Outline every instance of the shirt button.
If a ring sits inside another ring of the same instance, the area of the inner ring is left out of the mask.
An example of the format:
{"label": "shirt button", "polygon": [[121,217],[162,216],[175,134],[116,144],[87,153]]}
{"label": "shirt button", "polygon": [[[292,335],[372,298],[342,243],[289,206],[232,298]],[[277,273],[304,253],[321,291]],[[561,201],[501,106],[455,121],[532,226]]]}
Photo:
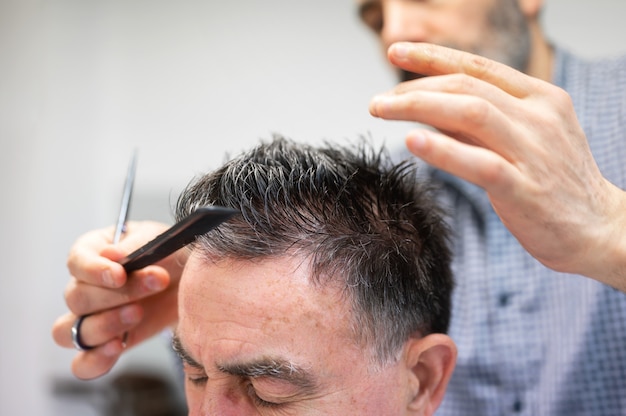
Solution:
{"label": "shirt button", "polygon": [[498,303],[500,307],[505,307],[509,305],[512,295],[507,293],[502,293],[498,298]]}

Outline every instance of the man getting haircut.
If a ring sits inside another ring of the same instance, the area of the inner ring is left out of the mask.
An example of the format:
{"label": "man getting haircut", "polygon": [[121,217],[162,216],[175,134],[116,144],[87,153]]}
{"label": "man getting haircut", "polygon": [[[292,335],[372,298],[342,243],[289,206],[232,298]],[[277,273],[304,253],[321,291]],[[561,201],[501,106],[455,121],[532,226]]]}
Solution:
{"label": "man getting haircut", "polygon": [[385,415],[432,414],[441,401],[456,360],[456,347],[446,333],[450,317],[452,284],[448,230],[430,189],[417,176],[411,163],[392,164],[389,158],[363,141],[356,150],[328,144],[323,147],[314,147],[275,137],[192,182],[179,197],[176,215],[179,220],[203,205],[219,205],[237,209],[240,213],[194,243],[181,278],[179,297],[179,321],[173,343],[184,364],[189,414],[251,415],[370,414]]}

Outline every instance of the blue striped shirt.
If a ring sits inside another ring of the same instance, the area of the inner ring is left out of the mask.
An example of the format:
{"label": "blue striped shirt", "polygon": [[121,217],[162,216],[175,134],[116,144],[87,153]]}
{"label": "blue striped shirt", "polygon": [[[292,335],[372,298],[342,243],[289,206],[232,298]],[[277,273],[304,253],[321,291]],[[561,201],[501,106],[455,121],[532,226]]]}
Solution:
{"label": "blue striped shirt", "polygon": [[[482,190],[440,171],[433,171],[431,176],[442,183],[444,204],[451,210],[451,220],[454,233],[454,269],[457,285],[453,297],[453,315],[450,332],[459,349],[458,364],[438,415],[626,415],[626,295],[590,279],[551,271],[530,256],[501,223]],[[626,58],[591,63],[580,60],[562,50],[556,50],[554,82],[571,95],[580,121],[586,133],[595,158],[604,176],[622,189],[626,189]]]}

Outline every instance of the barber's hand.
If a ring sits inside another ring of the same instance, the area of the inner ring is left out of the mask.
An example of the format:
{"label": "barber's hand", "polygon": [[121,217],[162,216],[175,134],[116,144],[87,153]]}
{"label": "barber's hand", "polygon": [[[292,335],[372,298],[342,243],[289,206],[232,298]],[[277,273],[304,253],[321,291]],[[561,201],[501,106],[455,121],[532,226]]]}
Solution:
{"label": "barber's hand", "polygon": [[406,142],[410,151],[432,165],[484,188],[495,210],[508,228],[531,254],[547,266],[558,271],[583,274],[626,291],[626,193],[607,181],[598,169],[574,110],[570,97],[562,89],[485,58],[429,44],[400,43],[391,46],[388,53],[389,60],[397,67],[429,77],[402,83],[389,93],[374,97],[369,110],[375,116],[386,119],[414,121],[435,127],[438,131],[419,129],[409,133]]}
{"label": "barber's hand", "polygon": [[92,379],[108,373],[125,349],[141,343],[177,321],[177,295],[178,285],[186,257],[186,250],[180,250],[157,264],[134,272],[128,277],[124,269],[117,261],[163,232],[168,226],[152,222],[129,222],[124,238],[116,245],[111,244],[113,228],[93,231],[80,237],[71,249],[67,263],[71,278],[64,295],[70,312],[58,318],[54,324],[52,334],[56,343],[63,347],[73,348],[71,329],[78,316],[87,315],[80,328],[80,339],[83,344],[95,348],[78,352],[72,363],[72,371],[77,378]]}

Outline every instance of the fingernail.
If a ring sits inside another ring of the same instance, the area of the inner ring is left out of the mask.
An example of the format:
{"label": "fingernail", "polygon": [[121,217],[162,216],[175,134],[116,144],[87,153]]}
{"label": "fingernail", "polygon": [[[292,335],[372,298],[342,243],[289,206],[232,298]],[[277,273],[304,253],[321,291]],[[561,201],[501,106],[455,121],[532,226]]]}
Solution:
{"label": "fingernail", "polygon": [[103,346],[101,351],[105,356],[110,357],[114,357],[118,356],[121,352],[121,351],[116,342],[109,342]]}
{"label": "fingernail", "polygon": [[108,269],[102,273],[102,280],[104,285],[108,287],[114,288],[117,286],[112,274],[110,270]]}
{"label": "fingernail", "polygon": [[378,116],[378,97],[374,97],[370,100],[369,109],[370,114],[376,117]]}
{"label": "fingernail", "polygon": [[384,100],[384,96],[382,95],[377,95],[372,98],[372,103],[374,104],[378,104]]}
{"label": "fingernail", "polygon": [[144,283],[147,288],[151,291],[159,291],[164,288],[163,287],[162,281],[156,278],[157,277],[153,275],[149,275],[144,279]]}
{"label": "fingernail", "polygon": [[371,102],[370,110],[372,114],[376,116],[382,113],[388,107],[391,100],[388,96],[382,95],[378,95],[373,98]]}
{"label": "fingernail", "polygon": [[128,325],[132,325],[137,324],[141,320],[141,316],[138,312],[137,308],[132,306],[125,306],[120,311],[120,319],[123,324]]}
{"label": "fingernail", "polygon": [[403,58],[403,59],[407,57],[409,52],[409,45],[406,43],[397,43],[392,46],[392,53],[398,58]]}
{"label": "fingernail", "polygon": [[426,148],[427,140],[425,133],[422,131],[415,131],[410,133],[407,137],[407,146],[410,151],[416,152],[420,152]]}

